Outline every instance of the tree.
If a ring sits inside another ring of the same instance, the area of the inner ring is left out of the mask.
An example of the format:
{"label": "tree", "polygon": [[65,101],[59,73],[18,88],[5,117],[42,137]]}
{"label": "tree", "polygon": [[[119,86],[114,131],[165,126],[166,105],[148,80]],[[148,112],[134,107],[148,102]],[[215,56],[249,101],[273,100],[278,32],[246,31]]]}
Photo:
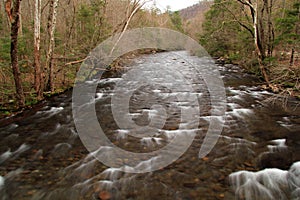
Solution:
{"label": "tree", "polygon": [[176,12],[169,12],[170,18],[172,22],[175,27],[176,30],[180,32],[184,32],[183,28],[182,21],[179,11],[174,11]]}
{"label": "tree", "polygon": [[[267,10],[269,19],[271,19],[270,16],[271,12],[270,10],[272,7],[272,3],[268,3],[273,1],[271,0],[263,0],[263,5],[261,9],[261,13],[259,13],[259,2],[261,1],[257,0],[252,2],[251,0],[238,0],[241,4],[249,9],[251,14],[252,24],[254,32],[254,38],[253,36],[256,52],[258,56],[259,66],[262,74],[264,78],[268,85],[270,85],[269,77],[268,76],[267,72],[263,63],[265,58],[266,58],[266,41],[264,37],[265,37],[265,28],[263,25],[263,15],[265,10]],[[268,26],[270,22],[269,21]]]}
{"label": "tree", "polygon": [[41,0],[35,0],[34,22],[34,59],[35,79],[35,88],[37,95],[38,100],[42,99],[42,91],[43,93],[42,84],[42,74],[41,69],[40,50],[40,36],[41,16]]}
{"label": "tree", "polygon": [[280,33],[277,39],[277,43],[291,49],[290,64],[291,67],[294,63],[294,58],[295,50],[300,48],[300,3],[296,1],[291,9],[284,10],[284,14],[285,13],[282,17],[277,19],[277,26],[279,30]]}
{"label": "tree", "polygon": [[[232,34],[237,34],[243,33],[245,30],[251,38],[254,50],[255,51],[261,75],[270,86],[268,71],[266,68],[266,58],[271,58],[273,53],[274,39],[275,35],[274,32],[273,19],[272,15],[274,0],[216,0],[212,8],[213,12],[211,10],[209,13],[211,19],[215,19],[218,25],[216,31],[220,31],[219,37],[222,38],[226,45],[233,46],[227,40],[233,41],[230,37],[226,36],[224,30],[228,30],[228,26],[234,29],[233,30],[238,32]],[[217,27],[212,21],[209,26],[212,27]],[[212,13],[214,12],[219,16],[215,17]],[[208,25],[206,22],[206,29],[209,28]],[[246,39],[248,37],[242,36]],[[251,55],[251,52],[248,53]]]}
{"label": "tree", "polygon": [[47,55],[46,68],[47,66],[46,71],[48,71],[48,76],[46,84],[47,90],[51,91],[52,93],[54,90],[54,60],[53,55],[54,57],[55,40],[54,35],[56,26],[57,18],[57,11],[59,0],[50,0],[50,5],[48,19],[47,28],[49,40]]}
{"label": "tree", "polygon": [[25,104],[25,98],[22,84],[21,79],[21,75],[18,62],[18,37],[20,25],[20,14],[21,16],[20,10],[21,0],[7,0],[5,4],[7,14],[11,24],[11,51],[10,49],[11,61],[12,69],[14,77],[15,84],[16,90],[16,96],[18,101],[18,105],[22,108]]}
{"label": "tree", "polygon": [[123,20],[123,24],[122,28],[121,33],[118,39],[112,48],[110,53],[111,55],[122,38],[126,31],[128,27],[130,22],[136,13],[144,6],[146,2],[144,0],[143,2],[140,0],[134,0],[133,3],[129,0],[128,1],[128,2],[126,14],[127,15],[124,21]]}
{"label": "tree", "polygon": [[238,58],[245,58],[250,55],[251,55],[254,50],[253,39],[254,35],[253,30],[249,21],[246,17],[245,10],[241,8],[237,1],[231,1],[215,0],[209,11],[205,15],[205,20],[203,24],[203,33],[200,38],[200,42],[208,51],[212,56],[219,57],[224,57],[231,61],[234,61]]}

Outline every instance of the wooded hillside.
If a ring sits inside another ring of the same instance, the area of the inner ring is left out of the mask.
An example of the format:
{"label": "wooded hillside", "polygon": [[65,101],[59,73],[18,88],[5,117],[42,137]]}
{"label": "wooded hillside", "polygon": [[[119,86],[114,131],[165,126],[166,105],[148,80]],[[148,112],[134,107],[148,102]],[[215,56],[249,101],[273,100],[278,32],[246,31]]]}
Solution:
{"label": "wooded hillside", "polygon": [[202,45],[207,49],[212,56],[220,57],[225,61],[239,64],[262,78],[271,89],[275,92],[280,92],[285,95],[294,96],[299,96],[300,85],[299,81],[300,73],[300,62],[299,58],[300,46],[300,2],[297,0],[265,0],[261,1],[239,0],[215,0],[209,11],[205,14],[205,21],[203,27],[204,31],[199,40]]}
{"label": "wooded hillside", "polygon": [[72,87],[76,73],[81,63],[90,51],[107,38],[116,33],[132,28],[145,27],[149,26],[154,27],[159,27],[174,28],[168,13],[162,14],[155,8],[145,10],[141,9],[145,1],[140,0],[63,0],[5,0],[0,2],[0,10],[1,8],[0,20],[0,110],[5,111],[32,104],[51,94],[63,91],[68,88]]}

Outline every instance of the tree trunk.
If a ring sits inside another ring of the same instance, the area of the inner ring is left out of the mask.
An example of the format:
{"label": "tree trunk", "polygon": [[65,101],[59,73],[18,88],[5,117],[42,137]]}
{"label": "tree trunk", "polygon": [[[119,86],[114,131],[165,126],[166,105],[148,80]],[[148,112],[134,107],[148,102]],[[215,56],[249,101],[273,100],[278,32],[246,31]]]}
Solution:
{"label": "tree trunk", "polygon": [[275,35],[273,23],[272,24],[273,4],[274,4],[273,0],[268,0],[271,2],[268,5],[267,13],[268,15],[268,57],[272,57],[273,54],[274,44]]}
{"label": "tree trunk", "polygon": [[[265,53],[263,48],[262,47],[261,35],[261,31],[259,31],[258,20],[258,4],[257,2],[253,4],[254,19],[253,19],[254,37],[254,41],[256,50],[258,57],[259,66],[262,74],[264,78],[268,85],[270,85],[269,77],[268,76],[265,68],[263,64],[263,61],[265,57],[264,55]],[[263,28],[262,26],[261,29]]]}
{"label": "tree trunk", "polygon": [[127,17],[124,23],[122,28],[121,33],[118,39],[111,50],[110,54],[111,56],[113,52],[120,41],[125,33],[128,27],[131,20],[138,11],[140,9],[144,6],[146,2],[142,2],[139,0],[134,0],[132,9],[130,10],[131,5],[131,1],[128,1],[128,5],[127,14],[126,12]]}
{"label": "tree trunk", "polygon": [[290,60],[290,64],[289,62],[290,66],[292,66],[294,65],[294,58],[295,50],[293,47],[292,50]]}
{"label": "tree trunk", "polygon": [[41,0],[35,0],[34,22],[34,59],[35,79],[35,88],[37,95],[37,97],[40,101],[42,98],[43,91],[42,82],[41,61],[40,58],[40,35],[41,15]]}
{"label": "tree trunk", "polygon": [[20,23],[20,8],[21,0],[15,0],[17,1],[13,1],[13,8],[9,10],[11,15],[12,16],[8,15],[11,20],[12,18],[11,25],[11,52],[10,50],[11,57],[11,61],[14,78],[16,90],[16,96],[18,101],[18,105],[22,108],[25,104],[25,98],[23,89],[21,81],[21,74],[19,69],[18,60],[18,38]]}
{"label": "tree trunk", "polygon": [[54,91],[54,59],[53,59],[55,44],[55,40],[54,35],[56,26],[57,10],[59,0],[51,0],[50,3],[49,15],[48,20],[48,25],[49,43],[47,55],[47,66],[49,70],[48,74],[47,89],[48,90],[52,92]]}

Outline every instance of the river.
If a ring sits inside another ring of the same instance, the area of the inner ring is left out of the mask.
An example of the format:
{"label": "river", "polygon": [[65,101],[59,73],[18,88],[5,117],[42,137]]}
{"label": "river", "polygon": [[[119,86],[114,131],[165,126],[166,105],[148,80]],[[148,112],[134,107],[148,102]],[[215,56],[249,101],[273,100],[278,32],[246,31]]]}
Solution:
{"label": "river", "polygon": [[[202,158],[197,157],[209,125],[211,108],[210,95],[202,79],[193,74],[193,84],[200,87],[193,93],[200,99],[201,109],[195,138],[187,151],[174,162],[163,168],[152,172],[142,173],[126,173],[116,167],[107,167],[97,160],[84,146],[75,127],[72,112],[72,91],[53,97],[29,111],[25,111],[25,117],[0,127],[0,200],[7,200],[37,200],[125,199],[129,200],[160,199],[190,200],[195,199],[206,200],[217,199],[300,199],[300,120],[300,102],[294,99],[285,100],[262,88],[258,79],[246,73],[236,65],[226,64],[217,66],[225,85],[227,103],[225,116],[226,120],[221,134],[217,143],[209,154]],[[149,152],[167,145],[174,135],[181,134],[179,126],[182,106],[189,107],[175,98],[176,92],[156,84],[143,86],[137,89],[130,100],[130,112],[138,125],[148,125],[152,104],[159,104],[166,108],[167,121],[156,136],[137,138],[128,137],[128,130],[118,128],[113,116],[111,99],[115,92],[114,88],[121,80],[125,89],[127,85],[124,72],[107,76],[99,81],[95,101],[97,116],[104,132],[113,143],[123,149],[135,152]],[[160,65],[162,69],[154,68],[159,73],[165,73],[164,66],[172,66],[175,71],[184,72],[189,63],[196,63],[201,59],[184,52],[165,52],[138,57],[127,70],[137,68],[142,65]]]}

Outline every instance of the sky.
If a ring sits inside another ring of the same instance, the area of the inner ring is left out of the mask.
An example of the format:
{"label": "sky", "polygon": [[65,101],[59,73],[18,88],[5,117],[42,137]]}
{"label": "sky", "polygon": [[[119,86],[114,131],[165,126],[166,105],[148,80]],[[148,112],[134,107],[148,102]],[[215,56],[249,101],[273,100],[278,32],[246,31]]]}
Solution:
{"label": "sky", "polygon": [[163,12],[167,10],[167,6],[170,6],[172,12],[173,11],[174,11],[182,9],[190,6],[195,4],[199,2],[199,0],[152,0],[147,3],[147,6],[151,6],[155,2],[157,8],[158,8]]}

